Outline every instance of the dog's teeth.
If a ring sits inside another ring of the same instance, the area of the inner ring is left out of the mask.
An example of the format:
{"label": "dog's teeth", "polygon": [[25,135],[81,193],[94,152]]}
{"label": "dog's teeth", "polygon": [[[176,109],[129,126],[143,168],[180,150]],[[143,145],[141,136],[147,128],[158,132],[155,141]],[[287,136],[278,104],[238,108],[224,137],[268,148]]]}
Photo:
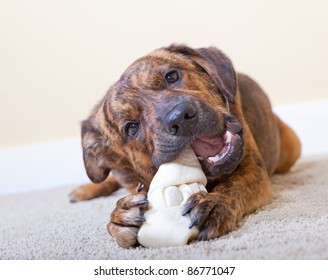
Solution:
{"label": "dog's teeth", "polygon": [[210,157],[207,159],[215,163],[217,161],[221,159],[220,155],[219,154],[213,157]]}
{"label": "dog's teeth", "polygon": [[226,134],[225,140],[225,144],[222,150],[218,154],[213,157],[209,157],[208,160],[214,163],[215,163],[222,159],[229,151],[231,146],[230,142],[231,142],[233,136],[231,132],[227,131]]}
{"label": "dog's teeth", "polygon": [[228,131],[226,133],[226,138],[225,142],[227,143],[231,142],[232,137],[232,133]]}
{"label": "dog's teeth", "polygon": [[204,160],[204,157],[200,156],[196,157],[199,159],[197,160]]}

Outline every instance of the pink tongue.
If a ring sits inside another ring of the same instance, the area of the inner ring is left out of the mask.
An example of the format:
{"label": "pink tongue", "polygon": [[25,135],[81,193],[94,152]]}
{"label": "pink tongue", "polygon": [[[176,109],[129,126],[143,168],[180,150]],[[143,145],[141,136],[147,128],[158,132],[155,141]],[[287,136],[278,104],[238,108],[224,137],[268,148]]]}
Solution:
{"label": "pink tongue", "polygon": [[198,157],[199,156],[208,157],[212,157],[216,155],[221,151],[224,146],[224,140],[222,136],[204,136],[200,137],[195,140],[194,141],[191,146]]}

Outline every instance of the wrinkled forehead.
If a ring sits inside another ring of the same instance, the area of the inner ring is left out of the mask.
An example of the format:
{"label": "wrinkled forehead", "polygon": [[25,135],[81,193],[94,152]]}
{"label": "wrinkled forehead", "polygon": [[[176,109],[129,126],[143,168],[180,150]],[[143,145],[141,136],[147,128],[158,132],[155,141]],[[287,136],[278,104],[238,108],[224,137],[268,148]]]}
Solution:
{"label": "wrinkled forehead", "polygon": [[121,77],[121,79],[130,84],[135,85],[139,84],[143,81],[146,85],[150,84],[155,85],[160,81],[156,81],[156,79],[160,79],[169,71],[174,69],[185,70],[191,70],[195,68],[195,66],[192,61],[187,57],[181,54],[171,52],[164,49],[160,49],[154,51],[143,57],[137,60],[131,65],[128,67]]}
{"label": "wrinkled forehead", "polygon": [[187,56],[179,53],[171,52],[165,49],[160,49],[154,51],[147,55],[138,59],[128,67],[119,80],[110,90],[106,98],[108,100],[107,105],[112,114],[115,119],[135,119],[137,115],[153,106],[148,106],[148,104],[152,104],[157,100],[160,104],[165,96],[172,96],[172,93],[176,93],[174,87],[170,88],[165,79],[165,75],[172,70],[177,70],[184,80],[180,85],[186,85],[189,80],[189,85],[194,82],[190,77],[190,73],[195,73],[198,69],[197,64]]}

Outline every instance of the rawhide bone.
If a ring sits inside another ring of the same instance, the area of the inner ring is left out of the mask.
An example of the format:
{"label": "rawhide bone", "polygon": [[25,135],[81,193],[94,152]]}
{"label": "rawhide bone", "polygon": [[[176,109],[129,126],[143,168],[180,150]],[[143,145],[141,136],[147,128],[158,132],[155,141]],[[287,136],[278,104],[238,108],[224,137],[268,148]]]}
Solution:
{"label": "rawhide bone", "polygon": [[174,161],[167,163],[161,165],[151,182],[148,193],[149,208],[145,215],[146,220],[141,227],[138,233],[138,242],[145,247],[157,247],[178,246],[186,244],[197,238],[199,232],[196,227],[189,228],[191,221],[189,214],[183,216],[182,212],[184,208],[184,204],[191,195],[200,191],[206,191],[206,187],[207,179],[192,148],[188,148]]}

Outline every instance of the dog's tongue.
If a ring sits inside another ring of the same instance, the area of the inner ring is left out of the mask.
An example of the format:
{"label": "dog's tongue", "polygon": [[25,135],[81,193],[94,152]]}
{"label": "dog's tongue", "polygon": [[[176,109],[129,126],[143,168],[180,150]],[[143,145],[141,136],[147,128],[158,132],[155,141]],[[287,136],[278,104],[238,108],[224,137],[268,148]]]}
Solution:
{"label": "dog's tongue", "polygon": [[216,155],[223,149],[224,145],[224,141],[223,136],[202,136],[196,139],[195,139],[191,146],[196,154],[197,156],[206,157],[212,157]]}

